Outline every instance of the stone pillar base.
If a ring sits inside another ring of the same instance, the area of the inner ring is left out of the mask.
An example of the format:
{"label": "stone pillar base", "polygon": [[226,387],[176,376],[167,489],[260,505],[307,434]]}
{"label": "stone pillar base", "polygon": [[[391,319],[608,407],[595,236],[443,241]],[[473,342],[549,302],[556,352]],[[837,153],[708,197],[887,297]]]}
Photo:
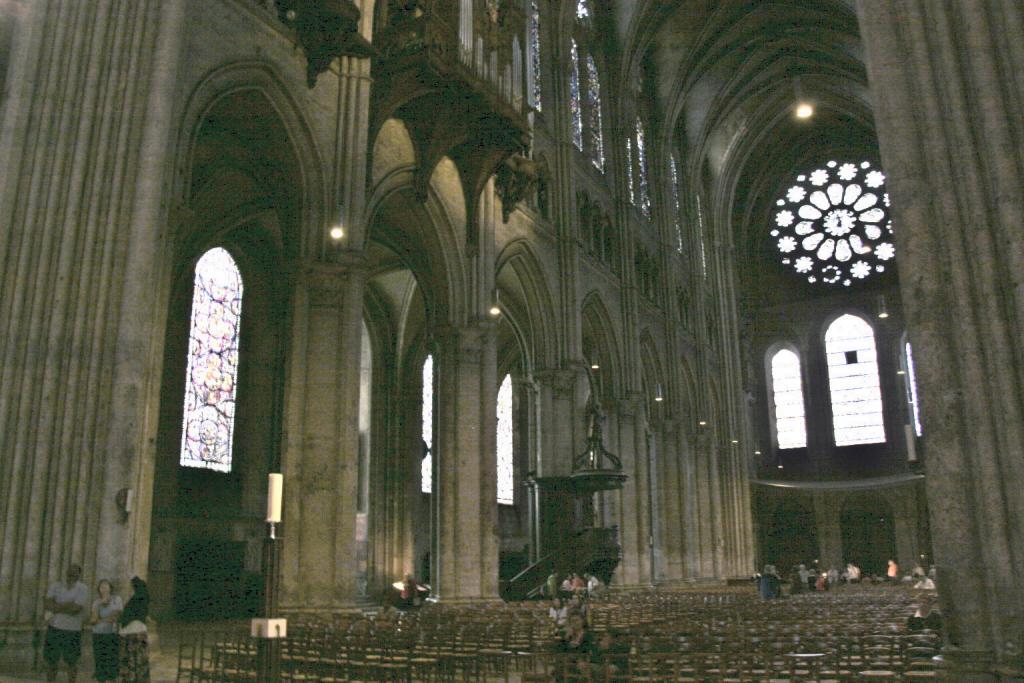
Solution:
{"label": "stone pillar base", "polygon": [[994,655],[991,651],[979,650],[965,650],[946,646],[942,652],[939,669],[939,680],[946,681],[950,683],[994,683],[998,681],[1021,680],[1002,677],[996,670],[996,663]]}

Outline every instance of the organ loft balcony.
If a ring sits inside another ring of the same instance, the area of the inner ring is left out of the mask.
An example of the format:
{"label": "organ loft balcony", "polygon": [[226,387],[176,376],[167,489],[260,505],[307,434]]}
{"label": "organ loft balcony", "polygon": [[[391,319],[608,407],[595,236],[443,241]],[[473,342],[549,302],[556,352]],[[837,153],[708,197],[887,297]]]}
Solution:
{"label": "organ loft balcony", "polygon": [[[529,185],[530,165],[512,157],[527,150],[530,135],[529,106],[526,96],[526,18],[522,0],[389,0],[378,18],[374,45],[380,54],[373,60],[373,135],[389,117],[404,121],[417,151],[416,191],[424,200],[432,170],[443,156],[449,156],[459,169],[467,206],[471,213],[488,178],[498,171],[498,189],[508,212]],[[474,242],[474,230],[471,226],[469,241]]]}

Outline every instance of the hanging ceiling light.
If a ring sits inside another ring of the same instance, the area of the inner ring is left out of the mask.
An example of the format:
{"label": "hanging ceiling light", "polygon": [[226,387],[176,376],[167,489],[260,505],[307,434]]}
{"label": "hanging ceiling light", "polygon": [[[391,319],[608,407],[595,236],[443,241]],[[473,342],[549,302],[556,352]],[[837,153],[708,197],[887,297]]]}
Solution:
{"label": "hanging ceiling light", "polygon": [[659,402],[663,402],[664,398],[661,384],[659,382],[656,386],[655,392],[654,401]]}
{"label": "hanging ceiling light", "polygon": [[794,113],[797,118],[806,120],[812,117],[815,111],[813,104],[804,97],[799,77],[795,77],[793,81],[795,98],[794,107]]}
{"label": "hanging ceiling light", "polygon": [[496,317],[500,315],[502,311],[500,305],[500,292],[496,289],[493,296],[493,301],[490,307],[489,312],[492,317]]}

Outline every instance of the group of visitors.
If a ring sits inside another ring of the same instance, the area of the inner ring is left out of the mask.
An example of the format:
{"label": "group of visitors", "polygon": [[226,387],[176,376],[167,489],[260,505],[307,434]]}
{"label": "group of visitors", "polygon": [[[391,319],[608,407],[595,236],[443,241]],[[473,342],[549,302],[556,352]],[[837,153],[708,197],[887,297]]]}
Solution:
{"label": "group of visitors", "polygon": [[864,582],[881,583],[912,583],[914,588],[922,590],[935,590],[935,570],[934,566],[927,572],[919,565],[914,568],[912,575],[901,576],[899,565],[893,560],[888,560],[884,576],[863,575],[860,567],[850,561],[842,572],[834,566],[823,572],[817,568],[810,568],[805,564],[794,565],[784,582],[774,564],[766,564],[762,572],[755,576],[759,594],[765,599],[779,598],[783,595],[782,587],[785,582],[789,584],[789,594],[830,590],[836,586],[845,583],[852,584]]}
{"label": "group of visitors", "polygon": [[545,586],[545,593],[548,598],[560,597],[564,599],[570,598],[574,595],[595,596],[603,586],[599,578],[589,573],[581,575],[571,572],[559,583],[559,574],[553,571],[548,577]]}
{"label": "group of visitors", "polygon": [[[570,655],[581,674],[608,679],[613,676],[627,672],[630,646],[615,630],[606,631],[595,637],[590,628],[590,613],[587,601],[594,593],[584,584],[583,588],[575,587],[567,599],[557,595],[552,599],[548,614],[560,635],[559,650]],[[582,577],[570,575],[570,579]]]}
{"label": "group of visitors", "polygon": [[125,683],[149,683],[148,641],[146,621],[149,609],[149,594],[147,584],[139,577],[131,578],[132,596],[125,604],[115,591],[113,583],[107,579],[98,580],[96,590],[97,596],[90,604],[86,585],[81,581],[82,571],[80,565],[72,564],[68,567],[64,580],[56,582],[49,587],[44,601],[46,630],[43,647],[47,681],[56,681],[61,660],[67,664],[69,682],[76,682],[78,662],[81,656],[81,636],[86,621],[91,625],[95,680],[102,682],[119,680]]}

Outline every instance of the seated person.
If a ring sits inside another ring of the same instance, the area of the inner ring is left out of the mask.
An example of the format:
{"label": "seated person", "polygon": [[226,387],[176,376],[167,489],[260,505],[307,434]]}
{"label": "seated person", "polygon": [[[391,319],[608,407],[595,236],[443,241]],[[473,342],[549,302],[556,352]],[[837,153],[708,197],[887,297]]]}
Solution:
{"label": "seated person", "polygon": [[617,676],[626,676],[629,672],[629,661],[630,647],[617,631],[605,631],[598,639],[592,653],[591,662],[591,671],[595,676],[595,680],[606,681]]}
{"label": "seated person", "polygon": [[585,663],[589,662],[594,648],[593,635],[586,625],[584,618],[579,614],[571,614],[568,620],[568,624],[560,645],[561,651],[575,655],[573,661]]}
{"label": "seated person", "polygon": [[548,616],[559,629],[566,627],[568,616],[568,609],[561,598],[556,597],[551,601],[551,605],[548,611]]}
{"label": "seated person", "polygon": [[933,597],[929,596],[923,599],[912,616],[908,617],[907,624],[908,630],[914,632],[925,630],[934,631],[938,633],[942,632],[943,622],[941,612],[935,606],[935,601]]}
{"label": "seated person", "polygon": [[936,590],[936,585],[932,578],[926,576],[922,576],[917,582],[914,586],[915,589],[920,590]]}

